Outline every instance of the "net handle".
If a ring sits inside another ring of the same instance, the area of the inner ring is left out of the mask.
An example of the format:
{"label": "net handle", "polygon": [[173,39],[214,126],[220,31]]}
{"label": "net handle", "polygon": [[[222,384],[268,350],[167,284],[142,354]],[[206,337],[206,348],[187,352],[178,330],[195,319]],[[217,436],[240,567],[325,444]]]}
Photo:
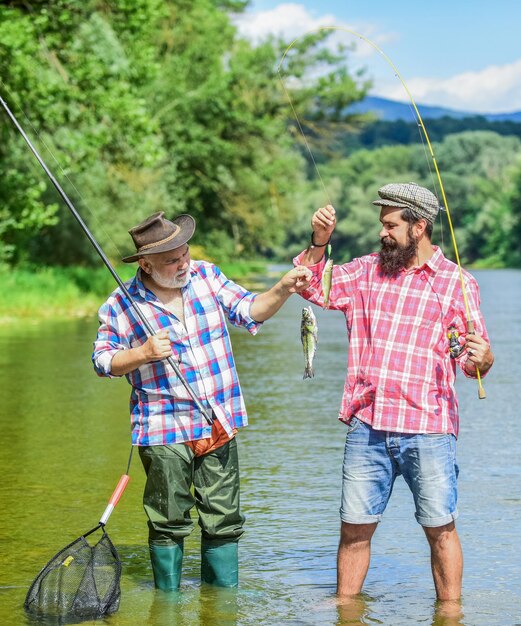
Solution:
{"label": "net handle", "polygon": [[104,526],[107,522],[109,518],[120,499],[131,477],[127,474],[123,474],[120,479],[114,491],[111,496],[108,504],[103,514],[100,519],[99,524],[100,526]]}

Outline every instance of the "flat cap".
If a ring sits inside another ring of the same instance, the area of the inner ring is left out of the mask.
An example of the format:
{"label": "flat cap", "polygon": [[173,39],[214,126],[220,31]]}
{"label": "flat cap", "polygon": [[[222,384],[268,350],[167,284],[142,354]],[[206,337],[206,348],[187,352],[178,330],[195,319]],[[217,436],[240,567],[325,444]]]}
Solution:
{"label": "flat cap", "polygon": [[373,201],[373,204],[379,206],[388,206],[400,208],[408,208],[419,217],[423,218],[432,223],[434,222],[440,207],[438,200],[434,194],[426,188],[422,187],[415,183],[394,183],[388,184],[380,188],[378,192],[380,199]]}

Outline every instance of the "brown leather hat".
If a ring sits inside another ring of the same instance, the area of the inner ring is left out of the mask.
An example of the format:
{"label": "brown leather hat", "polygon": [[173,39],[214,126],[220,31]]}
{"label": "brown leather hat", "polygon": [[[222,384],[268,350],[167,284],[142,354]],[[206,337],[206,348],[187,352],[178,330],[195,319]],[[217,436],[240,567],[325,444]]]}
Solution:
{"label": "brown leather hat", "polygon": [[170,221],[164,217],[164,212],[157,212],[138,225],[128,231],[132,237],[137,253],[123,258],[122,261],[126,263],[137,261],[139,257],[168,251],[180,247],[190,240],[194,233],[196,224],[195,220],[190,214],[183,214]]}

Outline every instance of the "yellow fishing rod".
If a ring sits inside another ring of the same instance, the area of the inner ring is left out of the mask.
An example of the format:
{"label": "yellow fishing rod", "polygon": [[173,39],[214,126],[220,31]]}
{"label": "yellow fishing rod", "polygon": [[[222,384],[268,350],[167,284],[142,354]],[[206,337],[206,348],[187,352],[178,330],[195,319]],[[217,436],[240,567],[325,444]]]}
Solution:
{"label": "yellow fishing rod", "polygon": [[[467,332],[472,335],[475,331],[474,324],[471,318],[466,286],[465,283],[450,211],[442,179],[430,140],[422,118],[411,92],[396,66],[388,56],[379,46],[363,35],[347,28],[334,26],[324,26],[307,32],[293,40],[284,52],[278,67],[279,78],[304,141],[329,203],[332,203],[304,132],[290,95],[285,85],[282,75],[281,68],[288,53],[301,38],[322,31],[342,31],[354,36],[370,45],[386,62],[392,69],[395,75],[399,79],[409,98],[414,110],[419,125],[425,138],[435,170],[447,217],[456,260],[458,268],[465,309]],[[478,395],[479,399],[487,398],[482,383],[480,369],[476,367],[476,373],[478,384]]]}

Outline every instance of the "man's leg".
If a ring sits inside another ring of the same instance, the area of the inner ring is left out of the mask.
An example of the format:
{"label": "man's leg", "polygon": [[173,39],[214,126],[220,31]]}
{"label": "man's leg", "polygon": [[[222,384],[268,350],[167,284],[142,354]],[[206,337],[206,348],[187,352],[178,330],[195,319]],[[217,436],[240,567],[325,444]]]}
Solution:
{"label": "man's leg", "polygon": [[371,548],[371,539],[378,523],[366,524],[354,524],[342,522],[337,562],[337,595],[342,596],[352,596],[360,593],[369,567]]}
{"label": "man's leg", "polygon": [[461,594],[463,563],[463,558],[461,546],[454,522],[440,527],[424,527],[431,551],[431,568],[438,600],[456,600],[460,598]]}
{"label": "man's leg", "polygon": [[370,426],[353,417],[347,428],[342,475],[342,495],[340,511],[341,529],[337,563],[337,592],[339,596],[351,596],[360,593],[369,567],[371,548],[371,539],[386,507],[391,494],[396,474],[393,461],[387,449],[385,432],[373,430]]}
{"label": "man's leg", "polygon": [[193,525],[189,512],[195,501],[190,491],[192,480],[193,454],[183,443],[167,446],[140,447],[139,452],[147,477],[143,498],[144,509],[148,517],[150,557],[153,571],[155,586],[164,591],[176,590],[180,584],[184,546],[183,539],[191,532]]}
{"label": "man's leg", "polygon": [[431,548],[431,567],[438,600],[458,600],[461,594],[461,587],[463,563],[462,551],[455,525],[458,516],[457,503],[457,479],[459,471],[456,459],[456,440],[454,435],[448,434],[443,435],[425,434],[421,435],[402,435],[400,443],[400,460],[402,472],[413,494],[416,507],[416,519],[423,528]]}
{"label": "man's leg", "polygon": [[195,459],[194,488],[202,535],[201,544],[201,578],[203,582],[223,587],[236,587],[238,583],[238,539],[243,533],[244,516],[240,513],[240,492],[238,456],[236,439],[232,438],[229,442],[210,453]]}

